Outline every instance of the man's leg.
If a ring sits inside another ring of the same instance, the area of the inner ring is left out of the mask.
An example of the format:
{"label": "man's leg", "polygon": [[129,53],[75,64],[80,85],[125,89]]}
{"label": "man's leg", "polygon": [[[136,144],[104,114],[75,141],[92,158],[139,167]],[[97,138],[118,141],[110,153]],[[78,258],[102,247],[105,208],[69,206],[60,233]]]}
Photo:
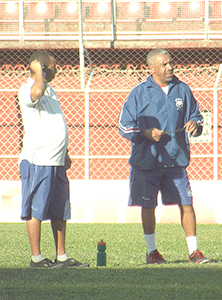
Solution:
{"label": "man's leg", "polygon": [[57,256],[61,256],[65,254],[65,245],[66,227],[66,221],[60,220],[52,220],[51,223],[51,225],[53,233],[55,243],[56,253]]}
{"label": "man's leg", "polygon": [[153,208],[148,208],[142,207],[141,210],[141,216],[145,242],[147,247],[147,251],[148,255],[154,251],[158,250],[157,249],[156,245],[155,230],[155,209]]}
{"label": "man's leg", "polygon": [[32,259],[29,266],[31,268],[43,268],[41,269],[50,268],[59,268],[61,267],[55,264],[50,260],[44,257],[41,253],[40,246],[41,226],[41,221],[37,219],[33,218],[30,220],[26,221],[26,224],[30,243],[32,254]]}
{"label": "man's leg", "polygon": [[37,219],[33,218],[31,220],[27,220],[26,223],[27,230],[29,238],[32,255],[33,256],[37,256],[41,254],[40,245],[41,227],[41,221]]}
{"label": "man's leg", "polygon": [[155,226],[156,222],[155,217],[155,208],[148,208],[142,207],[141,211],[142,225],[143,226],[144,236],[147,248],[146,262],[149,264],[159,264],[166,263],[166,262],[161,255],[157,250],[156,244],[155,233]]}
{"label": "man's leg", "polygon": [[197,242],[196,229],[196,218],[194,208],[193,210],[193,205],[180,205],[179,208],[180,208],[181,218],[181,224],[185,232],[187,244],[188,246],[189,254],[193,253],[193,251],[198,250]]}
{"label": "man's leg", "polygon": [[89,267],[89,263],[83,263],[79,262],[73,258],[68,258],[68,256],[65,251],[65,246],[66,226],[66,221],[58,220],[51,220],[51,225],[54,237],[56,250],[56,265],[62,266],[68,268],[78,268]]}
{"label": "man's leg", "polygon": [[189,254],[193,253],[196,250],[198,250],[197,240],[196,231],[196,219],[195,212],[193,206],[194,205],[180,205],[179,208],[180,208],[181,218],[181,224],[185,232],[187,244],[188,246]]}
{"label": "man's leg", "polygon": [[153,208],[148,208],[142,207],[141,212],[142,223],[144,234],[154,234],[155,232],[155,222],[156,224],[155,217],[155,209]]}
{"label": "man's leg", "polygon": [[198,250],[198,246],[196,232],[196,218],[194,209],[192,205],[182,206],[182,205],[178,207],[180,207],[181,217],[181,224],[185,232],[187,244],[188,245],[189,257],[189,261],[192,262],[201,264],[210,261]]}
{"label": "man's leg", "polygon": [[195,212],[193,206],[194,205],[180,205],[179,208],[180,208],[181,218],[181,224],[185,232],[186,236],[187,237],[192,236],[196,236],[196,219]]}

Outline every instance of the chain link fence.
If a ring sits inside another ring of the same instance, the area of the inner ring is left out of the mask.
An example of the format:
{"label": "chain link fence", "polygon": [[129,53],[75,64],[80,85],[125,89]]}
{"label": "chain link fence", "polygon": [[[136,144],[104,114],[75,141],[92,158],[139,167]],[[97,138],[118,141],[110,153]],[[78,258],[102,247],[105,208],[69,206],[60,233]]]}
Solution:
{"label": "chain link fence", "polygon": [[[1,1],[0,6],[0,126],[0,180],[19,180],[18,158],[22,145],[23,129],[17,96],[19,88],[29,77],[28,58],[35,49],[49,50],[57,60],[57,74],[51,85],[57,93],[67,122],[69,133],[69,153],[72,159],[72,167],[68,172],[69,178],[77,180],[92,179],[122,180],[128,178],[129,166],[127,161],[130,154],[130,143],[119,135],[117,125],[118,116],[121,108],[133,87],[146,79],[149,73],[146,63],[146,56],[150,49],[157,47],[167,48],[171,54],[175,65],[175,74],[190,86],[199,104],[205,120],[202,137],[191,138],[191,161],[188,171],[191,180],[222,180],[222,112],[221,51],[220,46],[222,1],[22,1]],[[81,22],[83,26],[83,39],[84,51],[83,56],[84,64],[82,69],[79,47]]]}

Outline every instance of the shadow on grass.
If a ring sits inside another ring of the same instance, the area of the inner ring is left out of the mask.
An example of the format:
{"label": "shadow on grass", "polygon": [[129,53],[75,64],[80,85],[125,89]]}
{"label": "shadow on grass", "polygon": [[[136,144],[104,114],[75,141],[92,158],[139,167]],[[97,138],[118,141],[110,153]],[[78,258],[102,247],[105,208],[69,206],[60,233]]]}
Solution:
{"label": "shadow on grass", "polygon": [[[207,263],[203,263],[206,264],[221,263],[222,263],[222,260],[216,259],[209,259],[211,260]],[[187,260],[178,260],[170,262],[170,264],[181,264],[182,263],[187,264]]]}
{"label": "shadow on grass", "polygon": [[[174,264],[172,265],[184,264],[189,265],[191,264],[187,261],[189,260],[177,260],[173,261],[169,261],[166,265],[169,265],[167,266]],[[222,263],[222,260],[218,259],[210,259],[210,261],[206,263],[202,263],[206,265],[207,264],[215,264],[213,263],[217,264]],[[151,266],[144,263],[141,264],[138,264],[138,267],[142,267],[146,266],[150,267]],[[222,265],[221,266],[222,268]]]}
{"label": "shadow on grass", "polygon": [[20,269],[0,269],[0,299],[2,300],[17,299],[15,300],[28,299],[40,300],[49,299],[95,299],[99,300],[106,299],[180,299],[222,299],[221,275],[222,265],[216,261],[210,264],[200,265],[186,264],[181,260],[182,265],[171,264],[156,266],[157,265],[138,266],[138,268],[101,268],[77,269],[44,270]]}

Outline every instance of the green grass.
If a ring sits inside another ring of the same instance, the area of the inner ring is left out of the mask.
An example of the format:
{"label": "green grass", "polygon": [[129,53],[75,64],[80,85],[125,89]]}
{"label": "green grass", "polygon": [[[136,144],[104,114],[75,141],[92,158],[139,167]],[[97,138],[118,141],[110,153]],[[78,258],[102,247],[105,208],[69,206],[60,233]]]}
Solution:
{"label": "green grass", "polygon": [[[25,223],[14,224],[0,223],[0,300],[17,300],[24,299],[28,300],[69,299],[105,299],[136,299],[182,299],[222,299],[222,285],[221,281],[222,263],[221,243],[222,239],[222,225],[197,225],[199,249],[212,260],[210,264],[198,265],[188,263],[187,247],[184,232],[179,224],[158,224],[156,232],[158,249],[170,263],[166,265],[145,265],[145,258],[146,249],[141,224],[68,224],[66,248],[68,255],[80,261],[90,263],[90,269],[70,270],[66,269],[56,270],[35,270],[27,268],[31,259],[29,243],[26,231]],[[49,223],[43,223],[42,228],[42,237],[41,242],[43,255],[54,260],[54,244]],[[102,239],[107,243],[107,267],[96,268],[97,244]]]}

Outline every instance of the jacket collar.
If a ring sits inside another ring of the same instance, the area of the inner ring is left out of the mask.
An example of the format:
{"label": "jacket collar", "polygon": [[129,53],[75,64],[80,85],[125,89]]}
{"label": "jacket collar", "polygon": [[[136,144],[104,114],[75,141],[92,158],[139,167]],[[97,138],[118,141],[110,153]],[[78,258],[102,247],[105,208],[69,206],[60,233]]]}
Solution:
{"label": "jacket collar", "polygon": [[[153,80],[152,75],[149,75],[146,81],[147,88],[148,87],[153,87],[155,88],[160,86]],[[179,79],[174,75],[173,74],[173,78],[172,80],[169,84],[169,88],[170,88],[175,85],[179,82]]]}

